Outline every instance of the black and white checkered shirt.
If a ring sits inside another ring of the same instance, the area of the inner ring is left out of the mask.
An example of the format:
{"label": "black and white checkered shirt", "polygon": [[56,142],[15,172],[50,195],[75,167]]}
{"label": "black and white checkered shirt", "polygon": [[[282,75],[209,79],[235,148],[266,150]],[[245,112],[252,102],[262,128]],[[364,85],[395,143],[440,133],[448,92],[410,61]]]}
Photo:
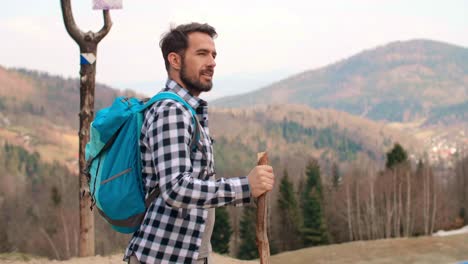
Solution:
{"label": "black and white checkered shirt", "polygon": [[193,96],[172,80],[168,80],[164,91],[171,91],[176,93],[195,109],[199,121],[202,128],[199,138],[202,148],[191,149],[192,135],[195,129],[191,112],[183,104],[170,99],[157,102],[146,111],[140,139],[140,144],[143,166],[143,178],[145,189],[150,190],[159,185],[162,194],[149,206],[141,227],[134,234],[126,250],[124,260],[134,253],[141,263],[194,263],[197,259],[208,213],[208,208],[218,207],[226,205],[241,205],[250,202],[250,192],[247,177],[242,177],[226,179],[215,179],[212,141],[210,137],[208,125],[208,107],[207,102]]}

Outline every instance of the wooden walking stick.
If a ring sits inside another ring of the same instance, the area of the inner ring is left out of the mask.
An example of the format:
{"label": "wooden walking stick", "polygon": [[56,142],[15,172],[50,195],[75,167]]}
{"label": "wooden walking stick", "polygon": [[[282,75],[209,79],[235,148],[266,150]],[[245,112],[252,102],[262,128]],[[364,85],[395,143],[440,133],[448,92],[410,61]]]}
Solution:
{"label": "wooden walking stick", "polygon": [[[257,201],[257,209],[256,232],[256,240],[259,253],[260,261],[261,264],[270,264],[270,251],[267,231],[268,223],[268,212],[267,197],[267,193],[265,193],[259,197]],[[257,165],[268,165],[268,157],[266,152],[262,152],[257,154]]]}

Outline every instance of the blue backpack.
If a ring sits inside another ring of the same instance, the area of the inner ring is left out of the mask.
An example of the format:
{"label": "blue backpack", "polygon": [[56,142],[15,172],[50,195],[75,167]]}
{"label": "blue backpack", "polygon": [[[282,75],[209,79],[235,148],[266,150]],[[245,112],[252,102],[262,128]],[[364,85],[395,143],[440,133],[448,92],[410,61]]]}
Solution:
{"label": "blue backpack", "polygon": [[87,163],[85,169],[88,179],[93,206],[96,205],[99,213],[117,231],[123,233],[132,233],[139,228],[147,208],[159,194],[159,189],[153,190],[145,200],[142,175],[142,164],[140,155],[139,140],[144,117],[144,110],[157,101],[169,99],[180,102],[191,111],[195,128],[192,139],[193,147],[199,134],[199,125],[194,109],[179,96],[171,92],[161,92],[146,102],[136,98],[120,97],[116,98],[111,106],[98,111],[95,118],[90,127],[90,141],[86,144],[85,155]]}

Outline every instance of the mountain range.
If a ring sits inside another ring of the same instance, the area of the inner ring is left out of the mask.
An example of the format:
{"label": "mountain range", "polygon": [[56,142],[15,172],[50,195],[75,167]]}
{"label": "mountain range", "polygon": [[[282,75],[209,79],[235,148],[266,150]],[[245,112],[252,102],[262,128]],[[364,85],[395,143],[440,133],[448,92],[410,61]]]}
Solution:
{"label": "mountain range", "polygon": [[[253,107],[246,109],[227,109],[214,107],[210,111],[210,129],[216,141],[215,148],[217,155],[217,167],[220,175],[238,175],[251,166],[255,153],[267,149],[273,153],[272,158],[280,164],[300,153],[302,158],[296,159],[297,163],[304,165],[311,157],[332,159],[337,162],[353,160],[361,153],[376,161],[382,162],[386,150],[390,148],[393,142],[403,142],[414,150],[417,146],[399,131],[390,127],[382,122],[377,122],[331,109],[315,110],[302,105],[272,105],[264,107]],[[39,152],[41,159],[51,162],[57,160],[67,164],[76,171],[78,144],[77,130],[79,103],[79,79],[66,79],[46,73],[22,69],[0,69],[0,141],[21,146],[32,152]],[[103,85],[96,85],[96,109],[109,104],[118,95],[135,95],[130,91],[122,92]]]}
{"label": "mountain range", "polygon": [[[398,142],[407,150],[411,160],[417,161],[433,148],[419,139],[429,139],[432,145],[435,133],[443,133],[446,139],[453,139],[451,131],[460,136],[459,143],[468,146],[467,104],[467,86],[466,49],[436,42],[419,40],[395,43],[364,52],[327,67],[298,74],[251,93],[222,99],[210,103],[210,131],[214,141],[216,177],[245,176],[255,164],[257,152],[266,151],[279,179],[287,173],[296,188],[302,188],[306,166],[312,158],[318,160],[323,181],[331,183],[332,176],[344,177],[343,181],[369,173],[384,167],[387,152]],[[0,205],[7,212],[1,222],[9,224],[8,232],[0,232],[3,241],[21,241],[18,245],[25,244],[22,236],[13,235],[21,231],[35,236],[36,241],[27,236],[32,248],[39,248],[37,241],[45,241],[44,234],[52,237],[61,246],[68,248],[67,237],[56,231],[77,225],[77,200],[69,194],[77,192],[78,156],[78,118],[80,94],[79,79],[62,77],[29,69],[8,69],[0,66],[0,157],[5,166],[0,175]],[[130,90],[120,91],[103,84],[96,84],[95,110],[108,105],[119,95],[143,97]],[[114,243],[120,239],[112,235],[98,235],[97,245],[102,251],[115,249]],[[270,195],[271,201],[278,201],[280,184],[276,184]],[[435,147],[446,152],[447,140]],[[11,216],[18,221],[5,221]],[[345,204],[344,199],[336,199]],[[449,146],[449,151],[456,149]]]}
{"label": "mountain range", "polygon": [[[300,153],[307,157],[314,157],[334,160],[338,162],[352,160],[362,154],[380,163],[385,157],[385,152],[396,142],[400,142],[418,156],[426,150],[414,136],[420,134],[433,136],[423,126],[434,126],[444,130],[455,124],[457,128],[466,126],[468,102],[468,54],[467,49],[447,44],[424,40],[397,42],[360,53],[350,58],[320,69],[303,72],[251,93],[219,99],[211,103],[211,131],[217,142],[215,148],[224,158],[218,158],[221,170],[233,171],[250,163],[248,156],[265,148],[275,152],[280,161]],[[20,144],[33,151],[38,151],[44,159],[51,161],[57,159],[72,164],[76,163],[77,151],[77,131],[79,104],[79,79],[66,79],[43,72],[26,69],[7,69],[0,66],[0,140]],[[131,91],[118,91],[106,85],[96,84],[95,110],[109,105],[117,95],[139,96]],[[232,147],[236,151],[228,151]]]}
{"label": "mountain range", "polygon": [[220,99],[213,102],[215,106],[235,108],[261,104],[302,104],[315,108],[331,108],[374,120],[382,120],[396,122],[408,122],[424,119],[429,121],[428,125],[440,122],[463,121],[467,119],[468,107],[468,49],[450,44],[428,40],[410,40],[412,41],[395,42],[369,50],[361,52],[351,57],[322,68],[306,71],[282,80],[252,92]]}

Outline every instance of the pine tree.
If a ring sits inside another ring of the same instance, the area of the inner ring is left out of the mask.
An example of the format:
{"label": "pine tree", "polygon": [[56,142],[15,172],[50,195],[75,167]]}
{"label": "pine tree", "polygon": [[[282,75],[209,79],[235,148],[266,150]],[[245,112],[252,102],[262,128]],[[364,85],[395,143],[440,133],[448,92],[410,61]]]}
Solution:
{"label": "pine tree", "polygon": [[304,246],[314,246],[328,243],[328,233],[324,217],[322,188],[320,176],[320,168],[316,160],[311,160],[306,167],[306,181],[304,190],[302,194],[303,212],[303,224],[302,233],[304,244]]}
{"label": "pine tree", "polygon": [[220,207],[215,210],[215,217],[216,219],[211,239],[211,243],[214,251],[218,253],[225,254],[229,253],[229,243],[232,232],[231,225],[229,219],[229,215],[225,207]]}
{"label": "pine tree", "polygon": [[408,161],[408,156],[406,150],[398,143],[396,143],[392,149],[388,152],[386,153],[387,159],[386,164],[386,168],[390,169],[399,164],[400,164],[404,163]]}
{"label": "pine tree", "polygon": [[238,258],[246,260],[258,258],[258,251],[256,245],[256,208],[251,206],[246,206],[248,207],[244,207],[243,212],[242,218],[240,224],[240,237],[241,241],[238,254]]}
{"label": "pine tree", "polygon": [[341,181],[341,178],[338,165],[336,162],[333,162],[332,167],[332,180],[333,186],[336,190],[337,189]]}
{"label": "pine tree", "polygon": [[287,170],[284,171],[284,176],[281,180],[278,200],[278,204],[280,221],[282,227],[282,231],[280,234],[280,242],[281,240],[280,250],[285,251],[297,249],[301,246],[300,237],[300,218],[299,209],[292,182],[289,179]]}

